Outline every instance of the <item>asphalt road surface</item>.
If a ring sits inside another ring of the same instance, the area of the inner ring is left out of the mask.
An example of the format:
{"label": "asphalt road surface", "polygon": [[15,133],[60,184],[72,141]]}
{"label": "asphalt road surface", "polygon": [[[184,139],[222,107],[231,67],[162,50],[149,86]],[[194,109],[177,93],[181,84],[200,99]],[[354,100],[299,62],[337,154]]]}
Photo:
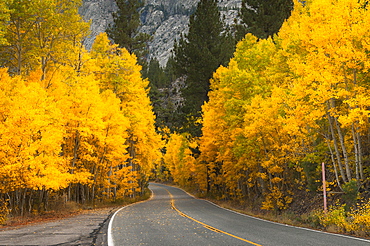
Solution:
{"label": "asphalt road surface", "polygon": [[133,245],[195,245],[199,246],[206,245],[249,245],[280,246],[319,245],[328,246],[332,245],[339,246],[370,246],[370,240],[361,239],[295,227],[270,222],[243,215],[229,210],[223,209],[207,201],[196,199],[180,189],[159,184],[150,184],[150,188],[154,193],[150,200],[122,208],[113,215],[108,227],[108,246]]}

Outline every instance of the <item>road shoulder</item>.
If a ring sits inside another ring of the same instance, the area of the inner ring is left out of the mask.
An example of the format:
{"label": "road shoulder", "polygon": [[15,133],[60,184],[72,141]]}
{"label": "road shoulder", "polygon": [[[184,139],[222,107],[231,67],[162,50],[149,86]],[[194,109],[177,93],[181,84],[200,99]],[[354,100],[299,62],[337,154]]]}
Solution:
{"label": "road shoulder", "polygon": [[45,222],[36,223],[28,225],[0,229],[0,245],[106,245],[106,234],[107,230],[106,228],[110,217],[117,208],[105,208],[90,211],[86,211],[78,215],[62,219]]}

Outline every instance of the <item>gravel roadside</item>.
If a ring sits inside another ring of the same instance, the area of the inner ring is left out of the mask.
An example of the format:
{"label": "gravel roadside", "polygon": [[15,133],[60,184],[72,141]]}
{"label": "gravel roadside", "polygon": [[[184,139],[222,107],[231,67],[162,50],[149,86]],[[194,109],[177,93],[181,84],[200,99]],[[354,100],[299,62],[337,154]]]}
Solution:
{"label": "gravel roadside", "polygon": [[11,227],[0,229],[0,245],[107,245],[107,228],[110,217],[117,208],[106,208],[104,209],[99,209],[85,212],[75,216],[63,219],[47,222],[42,222],[23,226]]}

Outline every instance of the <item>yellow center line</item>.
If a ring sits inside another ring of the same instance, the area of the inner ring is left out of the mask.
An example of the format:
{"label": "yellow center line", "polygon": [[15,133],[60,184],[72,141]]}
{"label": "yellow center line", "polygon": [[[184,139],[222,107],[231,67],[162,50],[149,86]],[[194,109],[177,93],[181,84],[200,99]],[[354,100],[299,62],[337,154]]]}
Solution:
{"label": "yellow center line", "polygon": [[176,211],[182,216],[192,220],[204,226],[205,228],[215,232],[224,234],[240,240],[256,246],[263,246],[261,245],[245,239],[229,233],[213,227],[195,219],[189,216],[177,209],[175,205],[175,201],[172,194],[165,188],[164,188],[169,194],[169,195],[171,199],[171,207]]}

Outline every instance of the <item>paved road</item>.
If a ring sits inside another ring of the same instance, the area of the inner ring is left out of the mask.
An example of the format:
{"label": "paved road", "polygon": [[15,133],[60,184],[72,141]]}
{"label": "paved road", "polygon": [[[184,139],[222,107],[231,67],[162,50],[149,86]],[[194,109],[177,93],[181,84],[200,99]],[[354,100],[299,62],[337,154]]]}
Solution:
{"label": "paved road", "polygon": [[151,184],[150,188],[153,192],[153,197],[148,201],[125,207],[116,212],[109,223],[108,236],[108,242],[109,246],[117,245],[198,245],[251,245],[276,246],[319,245],[328,246],[332,245],[339,246],[370,246],[370,240],[360,239],[293,227],[261,220],[226,210],[206,201],[193,198],[180,189],[158,184]]}

